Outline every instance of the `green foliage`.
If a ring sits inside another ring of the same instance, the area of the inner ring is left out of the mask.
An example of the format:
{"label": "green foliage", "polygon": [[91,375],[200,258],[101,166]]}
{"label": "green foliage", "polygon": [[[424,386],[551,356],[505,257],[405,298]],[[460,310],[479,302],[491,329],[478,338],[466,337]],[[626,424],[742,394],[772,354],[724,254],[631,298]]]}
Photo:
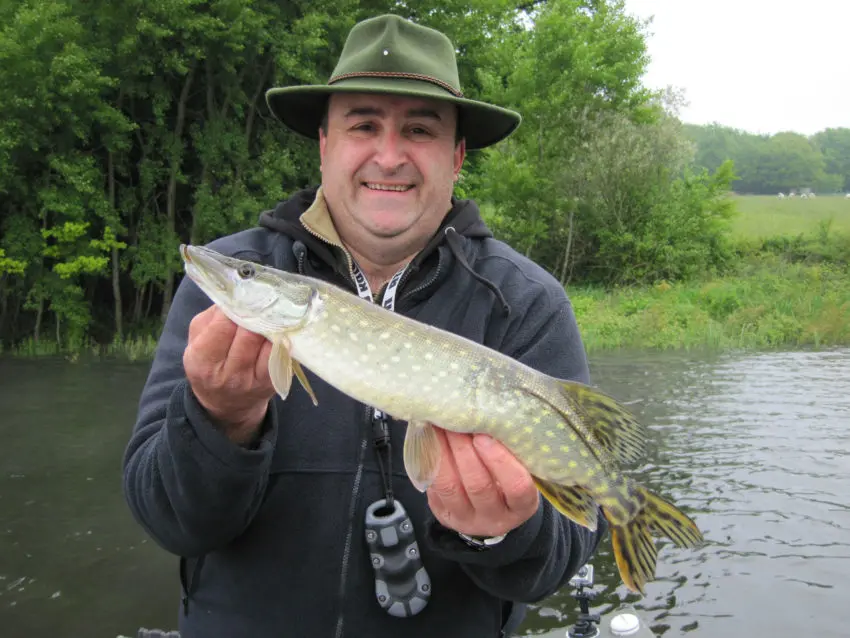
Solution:
{"label": "green foliage", "polygon": [[771,136],[751,134],[715,124],[704,126],[686,125],[685,130],[691,140],[696,144],[695,165],[712,171],[728,160],[734,161],[738,178],[733,185],[737,193],[766,194],[787,193],[809,189],[824,195],[850,189],[850,129],[828,129],[810,137],[790,132],[782,132]]}
{"label": "green foliage", "polygon": [[26,261],[12,259],[5,256],[5,251],[0,247],[0,276],[8,274],[24,275],[27,265]]}
{"label": "green foliage", "polygon": [[835,181],[833,187],[837,190],[850,193],[850,128],[829,128],[813,136],[813,141],[824,157],[826,174],[833,177]]}
{"label": "green foliage", "polygon": [[[268,112],[263,95],[270,86],[327,81],[351,26],[363,18],[390,11],[442,30],[454,41],[465,95],[519,109],[525,121],[515,135],[494,149],[469,154],[455,194],[476,199],[494,233],[546,267],[564,282],[616,286],[666,281],[675,284],[729,268],[758,254],[793,262],[805,253],[808,263],[833,264],[844,258],[836,236],[844,226],[839,211],[817,217],[835,221],[799,245],[730,244],[731,201],[725,193],[737,177],[765,187],[792,181],[823,189],[847,188],[850,142],[847,129],[831,129],[809,139],[789,134],[767,139],[714,127],[716,142],[692,144],[678,119],[676,95],[650,92],[641,83],[647,64],[645,26],[626,13],[623,0],[549,0],[522,4],[503,0],[283,0],[128,0],[119,4],[98,0],[22,0],[0,6],[0,230],[0,341],[32,354],[69,350],[142,356],[152,345],[181,270],[179,242],[201,243],[255,225],[258,215],[299,188],[320,182],[316,144],[287,131]],[[645,298],[635,298],[622,306],[623,316],[604,318],[599,328],[616,335],[622,323],[653,310]],[[740,311],[723,295],[709,302],[710,318]],[[691,321],[680,308],[671,326]]]}

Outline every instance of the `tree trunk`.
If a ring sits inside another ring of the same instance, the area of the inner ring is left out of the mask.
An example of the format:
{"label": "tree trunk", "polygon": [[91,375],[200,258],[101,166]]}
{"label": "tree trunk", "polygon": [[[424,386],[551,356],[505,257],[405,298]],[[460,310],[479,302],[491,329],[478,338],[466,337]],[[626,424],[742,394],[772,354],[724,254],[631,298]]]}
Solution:
{"label": "tree trunk", "polygon": [[250,149],[250,141],[252,133],[253,125],[257,109],[256,105],[259,98],[265,85],[267,77],[272,66],[272,57],[269,57],[267,60],[253,96],[252,97],[246,121],[245,130],[246,141]]}
{"label": "tree trunk", "polygon": [[114,299],[115,325],[116,337],[119,342],[123,341],[123,324],[122,299],[120,285],[120,264],[118,248],[113,246],[112,251],[112,284]]}
{"label": "tree trunk", "polygon": [[11,336],[9,341],[12,343],[16,342],[20,332],[18,329],[18,321],[23,303],[20,297],[18,295],[11,318],[10,327]]}
{"label": "tree trunk", "polygon": [[151,309],[154,296],[154,287],[152,283],[149,283],[147,287],[147,303],[145,309],[143,318],[146,319],[150,316]]}
{"label": "tree trunk", "polygon": [[567,270],[572,247],[574,223],[574,209],[571,209],[569,216],[569,223],[567,244],[564,252],[563,261],[560,277],[559,279],[562,286],[566,286],[567,280]]}
{"label": "tree trunk", "polygon": [[40,330],[43,317],[44,303],[44,299],[40,299],[39,306],[37,312],[35,324],[33,337],[36,344],[38,344],[40,340]]}
{"label": "tree trunk", "polygon": [[144,294],[147,284],[143,284],[136,290],[133,314],[133,323],[137,326],[141,322],[144,298]]}
{"label": "tree trunk", "polygon": [[2,342],[8,311],[8,298],[7,289],[5,281],[5,275],[0,278],[0,342]]}
{"label": "tree trunk", "polygon": [[[112,281],[112,288],[114,303],[115,335],[119,342],[123,341],[123,331],[122,302],[120,283],[120,264],[118,248],[113,246],[111,251]],[[108,154],[108,178],[109,200],[113,210],[117,213],[116,190],[116,185],[113,154],[111,150]],[[119,96],[119,107],[121,100]]]}
{"label": "tree trunk", "polygon": [[[178,174],[181,162],[182,152],[174,149],[170,162],[170,173],[167,194],[167,217],[166,228],[170,237],[176,233],[176,217]],[[177,118],[174,133],[175,141],[180,142],[183,135],[186,115],[186,108],[195,68],[193,63],[185,79],[179,99],[177,111]],[[163,324],[169,312],[173,296],[174,282],[174,272],[169,270],[164,281],[163,298],[161,317]],[[179,143],[174,148],[181,148]]]}

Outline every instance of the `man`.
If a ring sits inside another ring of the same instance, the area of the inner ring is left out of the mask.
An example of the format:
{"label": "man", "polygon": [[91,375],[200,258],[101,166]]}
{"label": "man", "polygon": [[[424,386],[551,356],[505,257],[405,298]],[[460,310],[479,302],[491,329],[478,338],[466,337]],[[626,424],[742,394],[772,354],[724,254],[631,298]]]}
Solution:
{"label": "man", "polygon": [[[124,491],[135,517],[161,546],[180,557],[183,602],[179,623],[183,638],[395,636],[494,637],[521,618],[522,604],[541,600],[562,587],[594,551],[605,525],[594,534],[562,517],[538,493],[528,473],[503,445],[487,437],[441,432],[442,457],[439,474],[423,496],[404,475],[401,452],[406,424],[358,403],[311,375],[309,381],[320,402],[315,408],[307,392],[295,384],[286,401],[275,394],[267,368],[271,344],[231,323],[186,277],[175,296],[140,403],[139,415],[124,460]],[[444,35],[393,16],[380,16],[354,26],[328,85],[272,89],[266,97],[274,114],[294,130],[319,139],[322,187],[302,191],[261,216],[259,226],[211,243],[220,252],[328,280],[401,313],[476,340],[554,376],[588,382],[587,363],[571,307],[563,289],[546,272],[491,236],[473,201],[459,201],[451,195],[467,149],[492,145],[510,134],[521,121],[517,113],[461,97],[453,46]],[[377,575],[366,539],[366,509],[383,499],[400,504],[412,524],[419,551],[410,564],[428,574],[423,601],[391,610],[376,588]]]}

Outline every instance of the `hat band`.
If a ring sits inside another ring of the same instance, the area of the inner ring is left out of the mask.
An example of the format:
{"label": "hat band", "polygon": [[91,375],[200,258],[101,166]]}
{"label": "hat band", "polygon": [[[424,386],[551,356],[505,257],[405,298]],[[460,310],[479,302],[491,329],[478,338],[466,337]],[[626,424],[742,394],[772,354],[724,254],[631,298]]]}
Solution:
{"label": "hat band", "polygon": [[442,80],[429,76],[421,74],[398,72],[352,72],[339,75],[329,80],[328,86],[344,79],[368,77],[383,78],[413,79],[428,82],[439,86],[459,98],[463,98],[463,93]]}

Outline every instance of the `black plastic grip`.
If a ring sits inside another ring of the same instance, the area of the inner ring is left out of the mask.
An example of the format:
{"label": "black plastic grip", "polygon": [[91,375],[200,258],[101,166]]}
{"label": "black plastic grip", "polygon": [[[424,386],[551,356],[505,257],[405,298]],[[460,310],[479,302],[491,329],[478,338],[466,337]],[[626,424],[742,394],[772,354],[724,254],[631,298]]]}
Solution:
{"label": "black plastic grip", "polygon": [[391,615],[397,617],[409,617],[417,614],[425,608],[430,597],[431,589],[430,579],[422,563],[419,547],[415,538],[413,526],[404,508],[396,498],[393,502],[393,508],[390,512],[385,498],[371,504],[367,509],[365,519],[365,535],[375,576],[375,590],[378,603]]}

